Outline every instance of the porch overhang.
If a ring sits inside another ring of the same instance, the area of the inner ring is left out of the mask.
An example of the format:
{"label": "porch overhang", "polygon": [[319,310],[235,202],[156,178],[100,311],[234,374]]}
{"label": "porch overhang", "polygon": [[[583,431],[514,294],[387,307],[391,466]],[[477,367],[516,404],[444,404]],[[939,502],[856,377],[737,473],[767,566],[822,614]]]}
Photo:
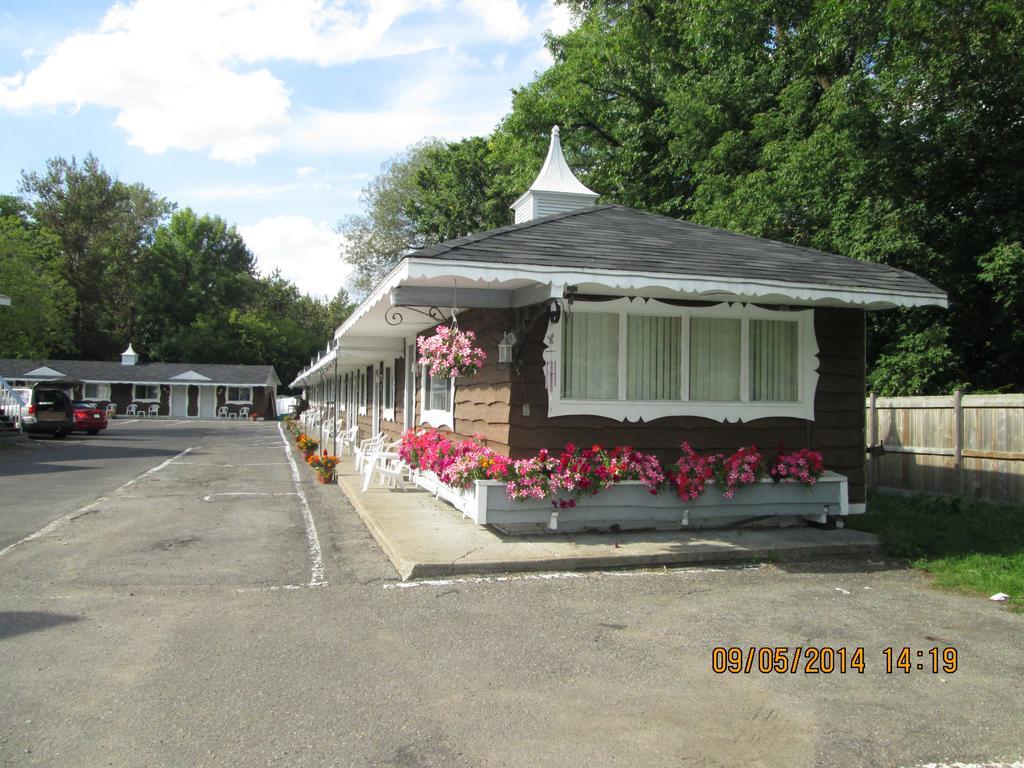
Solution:
{"label": "porch overhang", "polygon": [[549,265],[496,263],[462,260],[408,257],[398,264],[359,305],[335,333],[334,348],[297,377],[293,387],[324,378],[316,375],[337,357],[339,370],[379,360],[384,352],[401,354],[405,339],[445,321],[451,310],[515,308],[563,298],[568,294],[711,302],[736,302],[809,307],[849,307],[870,311],[923,306],[948,307],[947,297],[935,293],[784,280],[749,280],[724,277],[605,269],[553,268]]}

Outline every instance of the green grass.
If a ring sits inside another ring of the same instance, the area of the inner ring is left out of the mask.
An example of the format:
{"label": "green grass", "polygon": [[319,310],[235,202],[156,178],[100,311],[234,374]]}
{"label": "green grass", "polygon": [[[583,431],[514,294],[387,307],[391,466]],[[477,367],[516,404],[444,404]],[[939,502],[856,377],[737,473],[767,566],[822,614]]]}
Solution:
{"label": "green grass", "polygon": [[909,498],[872,493],[868,500],[868,514],[846,518],[850,527],[879,535],[886,553],[907,560],[914,567],[930,573],[938,587],[987,596],[1000,591],[1010,595],[1010,609],[1024,612],[1024,507],[996,505],[965,501],[955,498],[923,497]]}

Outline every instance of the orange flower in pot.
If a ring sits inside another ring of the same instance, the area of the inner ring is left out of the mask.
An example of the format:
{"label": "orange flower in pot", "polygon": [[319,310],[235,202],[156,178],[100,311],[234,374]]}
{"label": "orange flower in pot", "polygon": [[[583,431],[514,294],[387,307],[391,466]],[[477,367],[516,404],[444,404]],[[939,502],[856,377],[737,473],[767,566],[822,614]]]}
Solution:
{"label": "orange flower in pot", "polygon": [[338,456],[330,455],[325,448],[320,454],[315,453],[307,458],[307,463],[316,471],[318,480],[322,484],[335,483],[335,471],[339,461]]}
{"label": "orange flower in pot", "polygon": [[303,432],[297,439],[297,445],[299,449],[304,452],[308,460],[309,457],[316,453],[319,448],[319,442]]}

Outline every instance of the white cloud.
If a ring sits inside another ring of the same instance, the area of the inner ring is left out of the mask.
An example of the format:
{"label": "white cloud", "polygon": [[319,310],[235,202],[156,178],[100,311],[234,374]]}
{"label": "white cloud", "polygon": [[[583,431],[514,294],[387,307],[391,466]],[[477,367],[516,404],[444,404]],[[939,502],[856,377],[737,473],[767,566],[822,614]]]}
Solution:
{"label": "white cloud", "polygon": [[396,108],[388,111],[376,112],[335,112],[319,110],[311,113],[304,119],[299,121],[290,140],[304,150],[323,153],[346,152],[394,152],[426,138],[433,137],[452,140],[474,135],[484,135],[492,130],[503,112],[502,108],[488,112],[450,114],[441,110]]}
{"label": "white cloud", "polygon": [[305,177],[309,176],[314,173],[316,169],[311,166],[299,166],[295,171],[296,175],[300,177]]}
{"label": "white cloud", "polygon": [[538,17],[540,29],[549,31],[556,36],[564,34],[577,26],[577,21],[574,17],[573,13],[566,5],[557,4],[552,0],[547,0],[547,4],[542,10]]}
{"label": "white cloud", "polygon": [[463,5],[467,10],[476,15],[484,22],[485,30],[495,38],[516,41],[520,40],[530,32],[530,22],[516,0],[463,0]]}
{"label": "white cloud", "polygon": [[188,196],[202,199],[225,200],[254,199],[263,198],[287,194],[297,189],[299,184],[264,184],[250,183],[248,184],[219,184],[196,187],[189,191]]}
{"label": "white cloud", "polygon": [[316,222],[304,216],[276,216],[264,219],[250,226],[239,226],[238,230],[255,256],[261,272],[267,275],[277,267],[285,278],[292,281],[305,293],[325,297],[332,297],[348,282],[352,268],[340,259],[342,236],[332,231],[326,222]]}
{"label": "white cloud", "polygon": [[[447,47],[489,39],[518,40],[528,33],[530,25],[516,0],[464,0],[453,8],[451,0],[131,0],[113,5],[96,30],[70,35],[51,49],[36,68],[0,77],[0,109],[21,110],[95,105],[116,110],[115,124],[126,131],[129,143],[151,154],[174,149],[207,152],[212,158],[238,163],[249,162],[278,146],[291,129],[292,95],[285,83],[270,70],[276,61],[295,61],[323,67]],[[433,13],[428,22],[399,24],[404,17]],[[354,128],[374,130],[369,121],[356,118]]]}

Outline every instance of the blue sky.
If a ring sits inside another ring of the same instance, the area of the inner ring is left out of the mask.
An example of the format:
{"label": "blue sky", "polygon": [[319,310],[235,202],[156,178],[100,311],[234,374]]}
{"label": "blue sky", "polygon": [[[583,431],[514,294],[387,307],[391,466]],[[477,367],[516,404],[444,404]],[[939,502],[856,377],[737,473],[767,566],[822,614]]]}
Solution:
{"label": "blue sky", "polygon": [[35,0],[0,7],[0,192],[14,193],[22,170],[42,170],[48,157],[95,154],[107,169],[129,183],[139,181],[183,207],[221,216],[238,226],[265,272],[276,266],[306,292],[331,295],[347,280],[334,227],[340,218],[359,211],[358,194],[385,160],[428,135],[449,139],[488,133],[510,108],[510,89],[524,84],[551,63],[542,43],[544,30],[564,31],[571,22],[567,11],[548,0],[132,0],[124,2]]}

